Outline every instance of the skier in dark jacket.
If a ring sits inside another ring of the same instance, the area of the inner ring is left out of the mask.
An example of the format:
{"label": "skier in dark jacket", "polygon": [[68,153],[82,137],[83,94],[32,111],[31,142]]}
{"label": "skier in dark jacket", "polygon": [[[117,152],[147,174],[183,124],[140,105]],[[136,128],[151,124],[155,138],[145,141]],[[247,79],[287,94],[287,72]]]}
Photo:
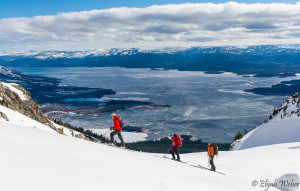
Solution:
{"label": "skier in dark jacket", "polygon": [[216,170],[213,159],[214,159],[214,146],[213,146],[211,141],[208,141],[208,152],[209,162],[211,166],[211,170],[214,171]]}
{"label": "skier in dark jacket", "polygon": [[117,134],[121,142],[121,144],[124,148],[125,146],[125,144],[121,134],[122,129],[120,125],[120,120],[118,115],[117,117],[117,115],[113,113],[111,116],[111,117],[113,121],[114,125],[115,126],[111,127],[111,130],[114,131],[110,133],[110,140],[113,145],[114,141],[114,135],[116,135]]}
{"label": "skier in dark jacket", "polygon": [[[173,135],[171,135],[172,141],[172,151],[171,149],[172,159],[175,160],[180,161],[180,157],[178,151],[178,147],[181,147],[181,137],[179,135],[175,134]],[[175,154],[177,155],[177,159],[175,159]]]}

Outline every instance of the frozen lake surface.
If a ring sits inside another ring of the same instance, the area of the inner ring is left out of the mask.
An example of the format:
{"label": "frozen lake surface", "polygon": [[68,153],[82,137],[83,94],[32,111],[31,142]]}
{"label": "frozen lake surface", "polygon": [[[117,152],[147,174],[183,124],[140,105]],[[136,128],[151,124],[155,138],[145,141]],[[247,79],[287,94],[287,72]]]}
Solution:
{"label": "frozen lake surface", "polygon": [[[117,92],[116,95],[105,96],[101,98],[93,98],[89,100],[93,101],[97,100],[100,102],[114,100],[125,100],[148,101],[156,104],[171,105],[171,108],[159,110],[127,110],[118,112],[127,124],[148,129],[152,132],[162,135],[172,133],[189,133],[205,141],[210,140],[220,142],[231,142],[233,137],[239,130],[243,131],[245,129],[250,130],[264,121],[273,110],[274,107],[279,107],[285,97],[279,96],[265,96],[244,92],[243,90],[258,87],[270,86],[285,80],[300,79],[300,76],[295,77],[281,78],[277,77],[267,78],[245,77],[239,76],[232,73],[214,74],[206,74],[202,72],[192,71],[138,69],[113,67],[103,67],[89,68],[85,67],[63,68],[48,68],[16,68],[16,70],[32,75],[37,75],[57,78],[62,79],[62,83],[68,85],[89,87],[106,88],[112,89]],[[108,129],[112,124],[110,114],[88,115],[74,115],[69,114],[61,116],[64,121],[89,129]]]}

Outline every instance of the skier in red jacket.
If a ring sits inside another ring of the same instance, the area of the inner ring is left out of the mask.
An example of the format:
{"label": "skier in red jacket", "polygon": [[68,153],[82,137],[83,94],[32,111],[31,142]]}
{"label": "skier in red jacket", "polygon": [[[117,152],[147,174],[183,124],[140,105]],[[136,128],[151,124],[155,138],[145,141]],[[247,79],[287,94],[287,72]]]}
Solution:
{"label": "skier in red jacket", "polygon": [[117,134],[121,142],[121,144],[124,148],[125,146],[125,144],[121,134],[122,129],[120,125],[120,120],[118,115],[117,117],[117,115],[113,113],[111,116],[111,117],[113,121],[114,125],[115,126],[111,127],[111,131],[112,130],[114,131],[110,133],[111,142],[113,145],[114,141],[114,135],[116,135]]}
{"label": "skier in red jacket", "polygon": [[[171,152],[172,156],[172,160],[175,160],[180,161],[180,157],[178,151],[178,147],[181,147],[182,143],[181,144],[181,139],[180,135],[174,134],[175,135],[171,135],[172,141],[172,148]],[[175,159],[175,154],[177,155],[177,159]]]}

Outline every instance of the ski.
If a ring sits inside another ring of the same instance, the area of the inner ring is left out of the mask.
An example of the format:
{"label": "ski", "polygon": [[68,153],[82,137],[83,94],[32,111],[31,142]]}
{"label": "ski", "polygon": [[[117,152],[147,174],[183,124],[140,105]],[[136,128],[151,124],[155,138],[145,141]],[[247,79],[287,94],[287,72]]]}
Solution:
{"label": "ski", "polygon": [[198,167],[204,169],[208,170],[212,172],[218,173],[224,175],[226,175],[224,173],[216,171],[212,171],[212,170],[206,167],[204,167],[200,165],[198,165]]}
{"label": "ski", "polygon": [[173,161],[180,162],[186,164],[190,163],[188,162],[190,161],[183,161],[179,160],[181,161],[175,160],[174,160],[171,158],[165,156],[161,157],[162,156],[153,155],[160,158],[168,159]]}
{"label": "ski", "polygon": [[153,155],[160,158],[169,159],[170,160],[179,162],[189,165],[189,166],[203,169],[208,170],[212,172],[218,173],[223,175],[227,175],[223,173],[218,171],[212,171],[208,168],[204,167],[200,165],[196,165],[198,166],[190,164],[189,161],[180,161],[174,160],[171,158],[165,156],[161,157],[162,156]]}
{"label": "ski", "polygon": [[178,160],[180,161],[171,159],[170,160],[183,163],[186,164],[188,164],[189,161],[184,161]]}

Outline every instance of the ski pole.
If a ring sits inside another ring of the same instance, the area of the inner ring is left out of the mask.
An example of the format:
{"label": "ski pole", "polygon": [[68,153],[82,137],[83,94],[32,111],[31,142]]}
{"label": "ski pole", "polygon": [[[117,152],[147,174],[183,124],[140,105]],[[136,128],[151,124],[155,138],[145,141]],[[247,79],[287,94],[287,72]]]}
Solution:
{"label": "ski pole", "polygon": [[164,156],[164,158],[165,158],[172,146],[167,150],[167,151]]}
{"label": "ski pole", "polygon": [[110,129],[102,136],[104,137],[110,130]]}
{"label": "ski pole", "polygon": [[209,157],[208,155],[208,166],[210,166],[210,164],[209,161],[210,163]]}

